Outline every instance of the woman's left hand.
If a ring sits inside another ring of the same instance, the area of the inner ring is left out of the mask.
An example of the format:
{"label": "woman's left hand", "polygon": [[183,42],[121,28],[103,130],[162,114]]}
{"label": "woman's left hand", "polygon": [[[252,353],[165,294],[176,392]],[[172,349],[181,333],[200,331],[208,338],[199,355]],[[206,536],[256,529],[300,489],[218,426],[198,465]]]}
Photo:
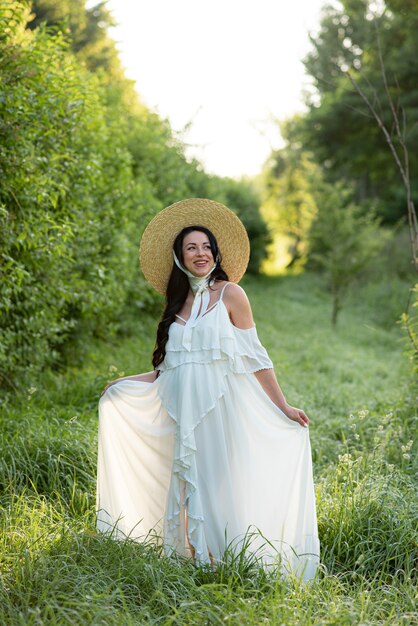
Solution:
{"label": "woman's left hand", "polygon": [[281,409],[289,419],[297,422],[303,426],[307,427],[309,423],[309,419],[302,409],[301,409],[287,405]]}

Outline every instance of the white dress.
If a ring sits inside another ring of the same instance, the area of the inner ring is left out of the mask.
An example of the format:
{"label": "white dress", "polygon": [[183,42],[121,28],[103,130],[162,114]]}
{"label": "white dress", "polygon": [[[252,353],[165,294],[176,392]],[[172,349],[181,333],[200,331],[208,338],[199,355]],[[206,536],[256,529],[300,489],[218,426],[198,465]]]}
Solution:
{"label": "white dress", "polygon": [[[248,550],[259,557],[266,565],[278,563],[283,572],[291,571],[307,580],[314,578],[319,562],[319,546],[309,429],[291,420],[271,401],[254,375],[256,371],[273,366],[258,338],[255,326],[243,331],[232,324],[222,297],[224,288],[217,303],[198,319],[188,342],[183,343],[184,325],[176,322],[170,325],[165,360],[159,367],[161,373],[154,383],[123,380],[109,387],[99,402],[99,440],[97,486],[97,528],[103,532],[112,532],[115,538],[129,537],[140,540],[153,534],[162,537],[166,552],[190,555],[189,541],[199,562],[221,559],[226,547],[235,550],[241,549],[246,538],[250,540]],[[185,527],[185,511],[188,517],[188,533]]]}

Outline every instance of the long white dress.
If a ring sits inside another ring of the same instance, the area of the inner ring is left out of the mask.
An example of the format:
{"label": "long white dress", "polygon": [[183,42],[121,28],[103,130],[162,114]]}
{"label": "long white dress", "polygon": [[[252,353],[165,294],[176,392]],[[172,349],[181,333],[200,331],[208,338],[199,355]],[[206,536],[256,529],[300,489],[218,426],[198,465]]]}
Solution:
{"label": "long white dress", "polygon": [[[163,538],[166,552],[190,555],[189,542],[193,546],[197,562],[222,559],[226,547],[233,551],[242,549],[245,539],[250,540],[248,550],[266,564],[278,564],[284,573],[291,571],[305,580],[314,578],[319,562],[319,546],[309,429],[291,420],[271,401],[254,375],[256,371],[272,367],[272,363],[258,338],[255,326],[243,331],[232,324],[222,297],[223,289],[218,302],[199,318],[187,342],[184,337],[185,325],[175,322],[170,325],[165,360],[160,366],[161,373],[154,383],[123,380],[109,387],[99,402],[99,439],[97,485],[97,528],[103,532],[112,532],[115,538],[130,537],[139,540],[154,534]],[[186,510],[188,519],[188,533],[185,527]]]}

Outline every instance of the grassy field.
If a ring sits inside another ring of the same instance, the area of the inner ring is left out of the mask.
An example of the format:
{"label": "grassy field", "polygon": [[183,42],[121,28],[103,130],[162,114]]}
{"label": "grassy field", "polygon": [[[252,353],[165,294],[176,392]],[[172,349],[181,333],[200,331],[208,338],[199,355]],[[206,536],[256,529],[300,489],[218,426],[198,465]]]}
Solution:
{"label": "grassy field", "polygon": [[252,302],[259,335],[274,362],[278,378],[289,402],[303,408],[309,414],[321,545],[321,570],[318,580],[306,586],[293,579],[284,580],[264,572],[253,562],[236,561],[223,565],[214,573],[184,560],[165,559],[158,547],[130,542],[116,542],[95,533],[95,484],[97,400],[108,379],[149,370],[156,323],[150,316],[129,322],[130,333],[106,344],[92,342],[82,365],[71,367],[64,372],[47,371],[20,397],[2,399],[0,475],[1,501],[1,570],[0,625],[76,624],[81,625],[182,624],[373,625],[403,625],[416,623],[417,509],[413,444],[417,415],[402,333],[398,325],[379,322],[379,314],[364,298],[343,310],[337,330],[330,328],[330,300],[317,276],[304,274],[274,278],[248,278],[243,284]]}

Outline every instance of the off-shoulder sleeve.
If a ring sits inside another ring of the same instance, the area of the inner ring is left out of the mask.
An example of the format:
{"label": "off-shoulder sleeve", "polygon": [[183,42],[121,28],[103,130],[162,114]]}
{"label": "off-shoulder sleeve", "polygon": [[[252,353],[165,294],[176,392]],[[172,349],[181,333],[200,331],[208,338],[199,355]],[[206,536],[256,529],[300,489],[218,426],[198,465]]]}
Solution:
{"label": "off-shoulder sleeve", "polygon": [[260,341],[255,326],[248,329],[240,329],[234,326],[233,329],[235,340],[235,357],[236,367],[241,360],[242,366],[236,369],[247,372],[253,372],[264,369],[273,369],[273,364],[266,350]]}

